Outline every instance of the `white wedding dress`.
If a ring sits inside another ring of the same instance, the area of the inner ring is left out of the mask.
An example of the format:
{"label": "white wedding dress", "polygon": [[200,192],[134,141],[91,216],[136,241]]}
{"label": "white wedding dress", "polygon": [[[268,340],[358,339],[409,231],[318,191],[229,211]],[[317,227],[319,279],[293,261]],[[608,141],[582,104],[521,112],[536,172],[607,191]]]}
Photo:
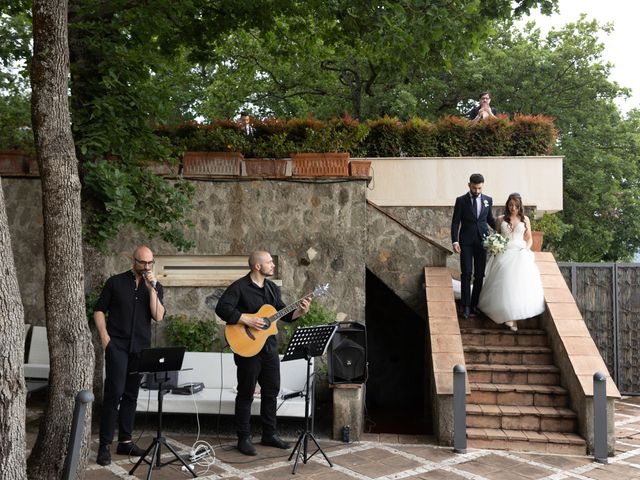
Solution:
{"label": "white wedding dress", "polygon": [[478,304],[478,309],[495,322],[500,324],[510,321],[526,319],[537,316],[545,310],[544,296],[541,281],[540,274],[534,259],[534,253],[526,247],[526,243],[524,239],[525,224],[520,221],[512,231],[509,223],[502,221],[500,229],[503,236],[507,238],[508,242],[504,251],[496,255],[489,255],[485,276]]}

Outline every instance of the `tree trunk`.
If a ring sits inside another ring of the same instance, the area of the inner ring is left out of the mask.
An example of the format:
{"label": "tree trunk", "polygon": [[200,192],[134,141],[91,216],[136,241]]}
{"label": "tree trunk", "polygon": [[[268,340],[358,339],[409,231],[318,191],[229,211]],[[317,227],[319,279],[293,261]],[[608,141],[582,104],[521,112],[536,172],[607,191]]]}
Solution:
{"label": "tree trunk", "polygon": [[[33,24],[34,50],[31,74],[32,98],[32,123],[42,184],[45,262],[45,307],[50,357],[50,379],[49,400],[36,443],[28,462],[28,478],[32,480],[60,478],[63,472],[76,394],[81,390],[92,388],[94,353],[84,307],[84,279],[82,253],[80,184],[77,159],[75,155],[68,104],[69,57],[67,39],[67,2],[63,0],[33,0]],[[85,421],[81,470],[86,463],[90,434],[90,413]]]}
{"label": "tree trunk", "polygon": [[0,472],[2,479],[13,480],[27,480],[26,471],[25,402],[25,388],[23,367],[24,351],[24,316],[12,251],[2,187],[0,182],[0,349],[1,353],[0,358]]}

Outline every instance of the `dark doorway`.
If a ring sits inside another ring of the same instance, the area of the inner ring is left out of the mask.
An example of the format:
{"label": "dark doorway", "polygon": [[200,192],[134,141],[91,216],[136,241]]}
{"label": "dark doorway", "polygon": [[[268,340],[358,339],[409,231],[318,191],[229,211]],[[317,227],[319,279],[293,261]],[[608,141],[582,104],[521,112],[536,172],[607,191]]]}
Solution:
{"label": "dark doorway", "polygon": [[366,276],[366,313],[367,341],[369,368],[366,386],[366,417],[365,430],[374,433],[427,434],[432,433],[431,416],[428,412],[426,394],[429,390],[425,368],[426,342],[426,319],[419,316],[376,276],[367,269]]}

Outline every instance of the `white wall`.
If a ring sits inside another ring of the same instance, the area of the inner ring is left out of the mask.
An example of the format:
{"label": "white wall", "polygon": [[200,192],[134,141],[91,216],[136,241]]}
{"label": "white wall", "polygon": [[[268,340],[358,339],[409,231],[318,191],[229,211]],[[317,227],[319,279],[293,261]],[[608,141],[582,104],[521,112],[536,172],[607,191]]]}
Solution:
{"label": "white wall", "polygon": [[563,210],[562,176],[563,172],[563,157],[559,156],[536,157],[441,157],[403,158],[371,158],[373,180],[366,195],[369,200],[381,206],[453,206],[456,197],[468,190],[467,186],[469,177],[473,173],[482,173],[486,179],[483,192],[494,198],[494,205],[502,205],[510,193],[517,192],[521,194],[525,206],[536,206],[538,213]]}

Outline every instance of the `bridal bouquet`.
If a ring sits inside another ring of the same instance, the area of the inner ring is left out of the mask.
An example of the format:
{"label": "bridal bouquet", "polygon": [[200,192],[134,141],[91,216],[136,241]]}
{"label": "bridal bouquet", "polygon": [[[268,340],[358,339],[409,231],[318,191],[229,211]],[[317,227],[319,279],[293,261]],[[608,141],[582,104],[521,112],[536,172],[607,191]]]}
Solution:
{"label": "bridal bouquet", "polygon": [[493,233],[485,236],[483,240],[483,247],[490,253],[494,255],[500,253],[504,251],[509,240],[496,232]]}

